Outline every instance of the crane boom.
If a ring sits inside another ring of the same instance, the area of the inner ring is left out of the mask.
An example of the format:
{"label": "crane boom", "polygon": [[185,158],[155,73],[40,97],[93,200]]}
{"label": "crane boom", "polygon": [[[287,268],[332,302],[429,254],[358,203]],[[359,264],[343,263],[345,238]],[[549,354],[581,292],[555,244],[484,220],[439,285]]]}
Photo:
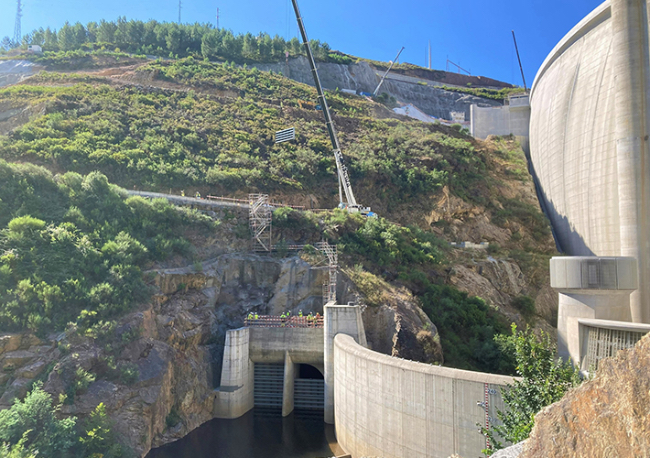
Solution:
{"label": "crane boom", "polygon": [[343,157],[336,132],[317,71],[315,63],[306,32],[298,7],[297,0],[292,0],[293,7],[297,18],[298,25],[311,69],[319,100],[325,119],[327,128],[332,145],[337,169],[340,191],[339,189],[341,204],[344,205],[342,198],[341,187],[345,194],[347,205],[349,211],[359,211],[366,214],[371,213],[369,208],[364,208],[357,203],[353,193],[348,172],[346,167],[343,162]]}
{"label": "crane boom", "polygon": [[400,51],[398,53],[394,61],[391,61],[389,67],[381,78],[379,83],[373,93],[373,96],[376,96],[380,88],[384,81],[384,80],[392,68],[394,64],[399,58],[400,55],[405,48],[403,46]]}

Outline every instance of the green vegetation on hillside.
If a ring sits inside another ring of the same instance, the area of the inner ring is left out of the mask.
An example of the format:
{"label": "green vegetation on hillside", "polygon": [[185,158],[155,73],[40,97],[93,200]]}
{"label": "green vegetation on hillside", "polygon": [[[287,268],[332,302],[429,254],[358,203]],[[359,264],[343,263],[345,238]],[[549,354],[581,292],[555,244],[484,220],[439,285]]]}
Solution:
{"label": "green vegetation on hillside", "polygon": [[[138,70],[163,80],[200,88],[204,93],[114,87],[81,83],[71,87],[17,86],[0,90],[0,100],[12,103],[46,103],[47,114],[17,129],[7,137],[0,137],[0,155],[9,160],[26,160],[63,170],[85,173],[98,169],[119,185],[159,189],[201,187],[212,192],[228,192],[233,189],[298,191],[334,188],[334,162],[320,112],[296,108],[305,100],[315,100],[314,89],[266,72],[189,60],[152,63]],[[459,196],[480,200],[487,183],[486,158],[474,148],[472,140],[453,129],[393,120],[376,120],[369,117],[371,104],[364,100],[334,92],[329,95],[330,104],[336,112],[350,172],[362,194],[364,186],[381,190],[375,197],[389,207],[429,194],[447,185]],[[298,132],[297,142],[275,145],[272,132],[293,124]],[[59,82],[58,74],[47,74],[32,80],[32,84]],[[70,79],[91,82],[90,78],[67,75]],[[236,98],[221,97],[223,93],[233,94]]]}
{"label": "green vegetation on hillside", "polygon": [[524,94],[524,88],[517,87],[515,88],[494,89],[473,87],[469,86],[467,87],[449,86],[445,85],[441,88],[448,91],[465,93],[481,97],[497,100],[506,100],[511,95]]}
{"label": "green vegetation on hillside", "polygon": [[166,200],[147,201],[139,197],[127,197],[123,191],[108,182],[104,175],[94,172],[84,177],[71,171],[55,178],[45,169],[31,165],[12,165],[0,160],[0,282],[0,331],[15,331],[27,328],[38,333],[61,329],[69,322],[79,319],[87,326],[125,312],[134,304],[146,298],[148,290],[141,269],[153,261],[162,260],[174,254],[191,255],[191,246],[182,234],[189,228],[208,231],[212,224],[208,218],[193,212],[172,207]]}
{"label": "green vegetation on hillside", "polygon": [[[121,17],[114,21],[89,22],[85,26],[78,22],[73,25],[67,22],[58,31],[48,28],[39,28],[24,36],[21,43],[14,43],[6,36],[0,44],[0,48],[8,49],[19,46],[26,49],[27,45],[40,45],[45,52],[43,56],[34,58],[47,64],[57,51],[120,51],[140,55],[154,55],[164,57],[184,57],[191,56],[240,62],[276,62],[284,59],[286,51],[292,56],[305,54],[304,47],[296,36],[289,41],[277,35],[273,37],[266,33],[260,33],[256,36],[250,33],[235,35],[229,30],[215,28],[210,24],[192,24],[162,23],[152,20],[145,22]],[[353,60],[339,53],[331,52],[329,45],[312,39],[310,43],[315,60],[348,63]]]}
{"label": "green vegetation on hillside", "polygon": [[[281,208],[274,211],[274,226],[280,237],[288,237],[290,242],[311,243],[320,240],[323,235],[338,246],[341,261],[368,276],[377,276],[386,281],[405,285],[418,297],[424,311],[436,325],[440,336],[446,365],[466,369],[510,374],[514,370],[511,360],[504,356],[494,338],[497,334],[508,333],[508,324],[499,313],[481,298],[471,297],[451,286],[443,285],[441,271],[448,262],[449,245],[436,235],[416,227],[401,227],[383,218],[366,218],[339,210],[324,215],[298,211],[287,208]],[[362,281],[358,286],[366,296],[373,296],[374,281],[367,289]]]}
{"label": "green vegetation on hillside", "polygon": [[[52,170],[87,174],[97,170],[119,185],[164,191],[197,189],[204,193],[233,195],[261,191],[290,198],[314,195],[322,207],[337,205],[335,166],[321,112],[314,110],[315,90],[277,75],[252,68],[206,62],[191,57],[176,61],[154,61],[127,75],[142,86],[125,85],[93,75],[46,73],[30,79],[29,83],[0,90],[0,102],[10,106],[41,106],[46,114],[35,118],[0,139],[0,158],[40,164]],[[428,231],[423,215],[445,211],[446,201],[460,210],[455,224],[472,224],[473,215],[480,215],[482,223],[510,230],[513,237],[501,247],[493,243],[492,254],[500,253],[517,261],[526,273],[543,272],[544,253],[532,253],[548,239],[548,224],[539,209],[512,198],[520,193],[515,189],[502,194],[500,187],[526,183],[525,165],[514,141],[506,139],[491,146],[478,143],[457,128],[393,119],[375,119],[385,109],[364,99],[333,91],[328,94],[358,201],[371,206],[385,218],[365,219],[338,211],[326,214],[279,209],[273,218],[279,243],[314,243],[324,237],[338,245],[344,264],[374,278],[407,287],[418,297],[424,310],[438,326],[447,364],[470,369],[508,373],[512,368],[503,359],[492,337],[508,328],[494,306],[444,285],[454,258],[444,237],[455,237],[451,221],[435,219]],[[33,212],[20,213],[46,222],[20,220],[13,224],[25,233],[43,234],[53,222]],[[137,251],[138,246],[117,238],[119,231],[97,242],[96,248],[109,262],[95,279],[96,283],[114,267],[103,247],[108,241]],[[149,241],[127,231],[128,235],[148,250],[137,257],[135,276],[141,279],[141,265],[153,259]],[[295,125],[298,137],[293,143],[274,144],[274,131]],[[74,307],[65,320],[75,320],[82,310],[94,311],[100,302],[96,300],[87,307]],[[17,327],[30,325],[29,314],[11,322]],[[114,312],[129,309],[116,295]],[[515,303],[531,318],[530,303]],[[29,280],[37,296],[40,278]],[[10,286],[13,295],[21,291],[15,286]],[[102,316],[89,315],[96,323]],[[86,314],[78,322],[85,327]]]}
{"label": "green vegetation on hillside", "polygon": [[17,400],[11,408],[0,411],[0,441],[3,445],[0,449],[0,457],[13,458],[34,458],[38,457],[51,458],[116,458],[130,456],[130,452],[120,445],[111,429],[112,423],[107,416],[105,406],[100,403],[85,422],[79,422],[75,416],[62,419],[57,418],[57,406],[53,405],[50,394],[42,390],[41,384],[37,384],[23,401]]}

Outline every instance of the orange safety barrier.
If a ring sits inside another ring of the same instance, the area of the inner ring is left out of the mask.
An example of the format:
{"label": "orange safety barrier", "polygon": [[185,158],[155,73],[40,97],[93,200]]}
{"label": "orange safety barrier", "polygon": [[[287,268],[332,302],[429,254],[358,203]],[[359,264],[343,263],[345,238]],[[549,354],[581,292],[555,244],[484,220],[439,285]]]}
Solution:
{"label": "orange safety barrier", "polygon": [[279,316],[262,315],[255,318],[246,318],[244,321],[244,325],[248,327],[288,327],[311,328],[324,328],[324,323],[323,316],[314,316],[311,318],[307,316],[292,316],[283,318]]}

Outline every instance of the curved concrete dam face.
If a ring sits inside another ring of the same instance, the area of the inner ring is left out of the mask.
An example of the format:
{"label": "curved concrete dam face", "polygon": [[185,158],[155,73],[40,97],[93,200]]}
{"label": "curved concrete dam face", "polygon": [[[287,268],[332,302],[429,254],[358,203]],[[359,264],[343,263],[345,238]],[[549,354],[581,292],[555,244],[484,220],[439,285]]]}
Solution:
{"label": "curved concrete dam face", "polygon": [[530,138],[531,160],[559,246],[566,254],[574,256],[628,256],[637,259],[639,287],[631,296],[632,321],[650,322],[650,279],[650,246],[650,156],[648,148],[648,111],[650,90],[650,76],[648,40],[648,13],[650,0],[609,0],[598,7],[570,31],[551,52],[536,75],[530,98],[531,109]]}

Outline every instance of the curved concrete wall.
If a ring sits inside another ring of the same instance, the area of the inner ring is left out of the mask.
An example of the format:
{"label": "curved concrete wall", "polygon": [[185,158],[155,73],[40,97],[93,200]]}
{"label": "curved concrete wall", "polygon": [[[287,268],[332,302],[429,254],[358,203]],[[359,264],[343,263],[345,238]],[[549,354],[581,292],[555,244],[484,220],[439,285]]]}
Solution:
{"label": "curved concrete wall", "polygon": [[617,173],[615,143],[613,62],[612,55],[611,9],[607,1],[599,7],[574,28],[553,50],[541,67],[535,79],[530,98],[531,109],[530,140],[531,158],[560,247],[568,254],[582,256],[597,254],[601,256],[620,256],[620,244]]}
{"label": "curved concrete wall", "polygon": [[636,258],[638,267],[638,289],[630,297],[631,316],[635,322],[650,322],[650,245],[650,151],[649,147],[650,67],[648,13],[650,0],[609,0],[598,7],[570,31],[548,56],[537,74],[531,93],[530,156],[546,210],[552,223],[558,244],[565,253],[574,256],[623,256]]}
{"label": "curved concrete wall", "polygon": [[[418,363],[380,354],[364,348],[348,335],[338,334],[334,340],[334,378],[335,424],[338,443],[354,458],[366,456],[380,456],[386,458],[446,458],[455,453],[465,457],[482,456],[481,451],[486,445],[486,439],[478,430],[477,424],[484,425],[487,419],[496,419],[496,408],[505,410],[499,389],[515,380],[510,377],[461,370]],[[487,398],[488,404],[487,413],[484,407]]]}

